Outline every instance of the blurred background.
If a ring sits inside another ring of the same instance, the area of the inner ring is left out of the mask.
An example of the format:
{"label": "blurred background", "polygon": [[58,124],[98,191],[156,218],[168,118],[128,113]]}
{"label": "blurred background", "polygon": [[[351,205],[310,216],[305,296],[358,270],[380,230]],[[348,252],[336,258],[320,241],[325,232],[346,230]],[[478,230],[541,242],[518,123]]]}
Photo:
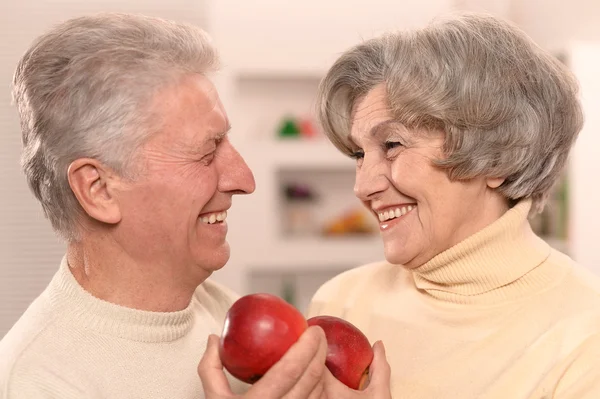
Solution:
{"label": "blurred background", "polygon": [[280,295],[304,311],[312,294],[324,281],[347,269],[384,258],[377,230],[352,193],[354,165],[323,138],[313,118],[314,95],[320,78],[339,54],[349,46],[387,30],[422,26],[438,15],[457,10],[487,11],[515,22],[538,43],[561,59],[578,76],[587,120],[568,167],[545,212],[533,221],[534,229],[550,243],[600,275],[599,239],[600,213],[595,207],[600,201],[600,191],[595,183],[599,174],[600,82],[600,3],[596,0],[375,0],[143,0],[1,0],[0,15],[0,338],[4,335],[31,302],[42,291],[58,267],[65,248],[54,235],[39,206],[30,193],[19,166],[20,134],[16,110],[11,104],[9,86],[16,63],[31,41],[52,25],[67,18],[100,11],[136,12],[194,23],[209,31],[222,55],[224,67],[214,80],[233,124],[232,139],[255,173],[257,189],[254,195],[236,198],[228,217],[232,255],[229,264],[213,277],[240,294],[261,291]]}

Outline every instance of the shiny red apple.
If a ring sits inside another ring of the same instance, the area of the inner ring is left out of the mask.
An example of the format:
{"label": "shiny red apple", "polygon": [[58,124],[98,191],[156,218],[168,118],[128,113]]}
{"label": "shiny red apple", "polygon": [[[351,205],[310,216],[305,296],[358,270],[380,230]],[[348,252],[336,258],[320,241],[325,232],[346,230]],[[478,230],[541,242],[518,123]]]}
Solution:
{"label": "shiny red apple", "polygon": [[233,376],[242,381],[252,384],[259,380],[284,354],[299,338],[308,327],[305,318],[295,307],[276,296],[268,294],[251,294],[240,298],[228,310],[220,340],[219,353],[222,364]]}
{"label": "shiny red apple", "polygon": [[308,326],[319,325],[324,331],[326,336],[328,347],[327,351],[326,364],[333,376],[352,389],[363,390],[368,379],[369,368],[374,356],[372,348],[367,337],[355,326],[349,322],[340,318],[331,316],[319,316],[308,319]]}

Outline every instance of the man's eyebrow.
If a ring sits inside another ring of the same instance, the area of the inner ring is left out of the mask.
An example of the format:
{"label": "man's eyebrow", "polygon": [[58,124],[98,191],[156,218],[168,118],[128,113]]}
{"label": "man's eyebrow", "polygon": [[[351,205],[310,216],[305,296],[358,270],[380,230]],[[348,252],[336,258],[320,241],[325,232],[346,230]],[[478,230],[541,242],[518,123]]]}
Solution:
{"label": "man's eyebrow", "polygon": [[203,139],[198,139],[188,144],[182,144],[182,150],[187,152],[191,154],[197,154],[205,152],[207,147],[216,142],[218,143],[220,141],[229,133],[232,125],[228,124],[225,129],[220,131],[216,131],[216,133],[212,133]]}
{"label": "man's eyebrow", "polygon": [[219,141],[223,139],[231,130],[232,127],[230,123],[228,123],[226,128],[223,130],[217,133],[206,138],[204,142],[206,143],[214,141]]}

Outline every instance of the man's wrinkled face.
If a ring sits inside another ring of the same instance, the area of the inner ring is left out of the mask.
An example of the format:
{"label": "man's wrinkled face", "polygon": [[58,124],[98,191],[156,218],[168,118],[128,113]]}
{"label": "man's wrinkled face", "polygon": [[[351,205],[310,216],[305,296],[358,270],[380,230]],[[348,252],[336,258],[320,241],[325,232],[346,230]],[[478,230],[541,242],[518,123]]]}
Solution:
{"label": "man's wrinkled face", "polygon": [[121,192],[119,200],[122,208],[123,218],[119,226],[119,240],[125,243],[131,257],[142,262],[159,263],[172,270],[174,278],[197,280],[198,274],[208,274],[224,266],[229,258],[229,246],[226,240],[227,228],[226,216],[234,194],[245,194],[253,192],[255,187],[254,177],[243,159],[230,143],[227,134],[230,128],[229,122],[214,85],[205,77],[198,75],[187,76],[181,83],[158,93],[153,104],[154,111],[161,117],[161,129],[139,151],[136,167],[140,168],[140,175]]}

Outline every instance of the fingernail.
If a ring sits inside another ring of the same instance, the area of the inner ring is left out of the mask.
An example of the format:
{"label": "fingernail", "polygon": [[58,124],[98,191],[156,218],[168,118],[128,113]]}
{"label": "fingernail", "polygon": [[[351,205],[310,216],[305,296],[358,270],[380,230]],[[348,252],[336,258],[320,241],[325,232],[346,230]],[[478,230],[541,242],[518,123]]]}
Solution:
{"label": "fingernail", "polygon": [[[209,334],[207,341],[207,349],[211,344],[211,340],[218,339],[218,337],[214,334]],[[216,338],[213,338],[214,337]]]}
{"label": "fingernail", "polygon": [[319,332],[319,334],[323,337],[325,337],[325,333],[322,327],[320,326],[314,325],[316,326],[311,326],[312,328],[316,328]]}

